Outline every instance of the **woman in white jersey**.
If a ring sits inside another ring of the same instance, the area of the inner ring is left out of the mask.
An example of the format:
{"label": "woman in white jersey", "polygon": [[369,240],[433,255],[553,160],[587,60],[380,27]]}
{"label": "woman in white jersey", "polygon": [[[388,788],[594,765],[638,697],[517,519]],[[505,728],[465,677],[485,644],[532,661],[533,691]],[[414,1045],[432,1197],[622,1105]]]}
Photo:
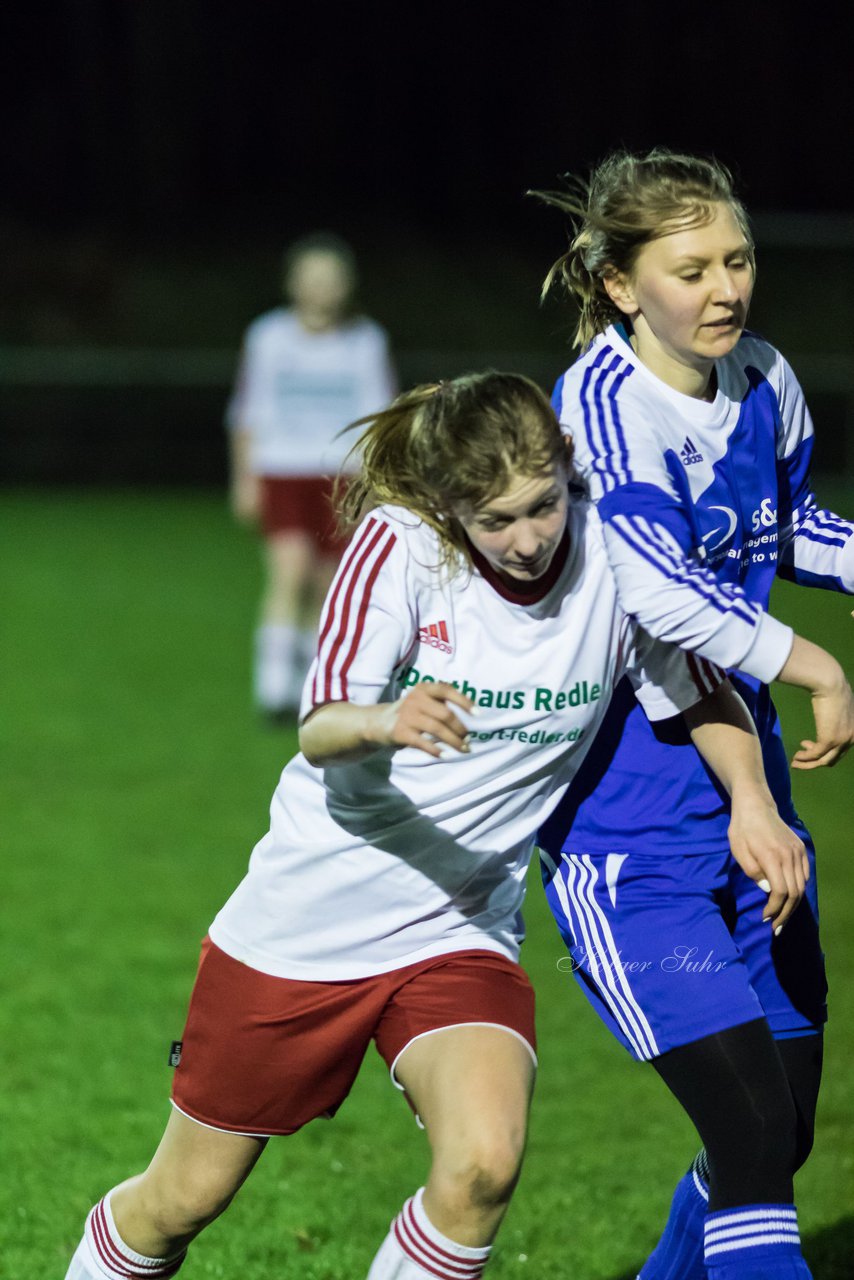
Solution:
{"label": "woman in white jersey", "polygon": [[231,490],[233,511],[240,520],[260,523],[264,539],[266,580],[255,638],[254,695],[258,708],[275,719],[297,711],[304,678],[314,653],[318,615],[342,548],[330,499],[332,482],[346,451],[339,435],[346,424],[389,402],[396,390],[385,332],[372,320],[351,314],[356,278],[355,258],[348,245],[337,236],[320,232],[295,242],[284,255],[284,285],[290,305],[265,312],[250,325],[245,335],[236,387],[228,408],[232,466]]}
{"label": "woman in white jersey", "polygon": [[481,1274],[519,1172],[535,1066],[532,991],[518,960],[525,875],[535,831],[586,754],[616,681],[628,672],[649,715],[662,719],[686,707],[699,745],[733,795],[732,845],[750,875],[786,878],[792,889],[778,902],[779,921],[791,912],[804,887],[804,848],[777,816],[765,785],[755,732],[744,708],[713,667],[647,640],[619,608],[595,512],[567,487],[569,451],[545,395],[524,377],[489,372],[414,390],[375,418],[365,434],[361,475],[346,492],[345,508],[358,524],[324,606],[318,652],[303,694],[300,752],[286,767],[272,801],[270,829],[252,853],[248,874],[211,924],[190,1005],[166,1133],[148,1171],[110,1192],[92,1211],[68,1276],[72,1280],[172,1275],[194,1236],[227,1205],[272,1136],[290,1133],[317,1116],[334,1114],[346,1096],[372,1038],[425,1126],[433,1154],[428,1183],[403,1205],[370,1268],[370,1280],[472,1280]]}
{"label": "woman in white jersey", "polygon": [[[854,525],[817,505],[809,484],[813,427],[797,380],[779,351],[744,327],[754,282],[754,247],[747,219],[726,171],[714,162],[657,149],[648,155],[612,154],[583,183],[545,198],[573,217],[573,242],[546,282],[561,280],[580,307],[579,359],[558,382],[554,402],[597,506],[623,606],[653,635],[726,667],[758,724],[769,782],[780,813],[814,854],[809,836],[793,807],[785,751],[767,683],[779,678],[807,689],[812,696],[817,734],[793,758],[799,769],[833,764],[854,740],[854,703],[842,669],[831,656],[795,635],[766,611],[775,573],[807,586],[854,592]],[[621,1025],[600,975],[582,958],[575,973],[601,1018],[636,1057],[650,1060],[697,1125],[705,1149],[677,1187],[666,1232],[641,1272],[642,1280],[808,1276],[799,1243],[791,1177],[810,1151],[819,1081],[826,988],[813,875],[806,898],[782,935],[767,928],[764,897],[729,859],[726,805],[684,735],[654,732],[624,685],[615,698],[593,756],[542,834],[549,902],[570,949],[577,950],[585,919],[576,877],[580,860],[601,876],[609,858],[622,860],[613,901],[603,894],[602,927],[618,948],[670,946],[674,937],[726,967],[686,992],[678,974],[654,965],[631,981],[626,994],[647,1018],[643,1036]]]}

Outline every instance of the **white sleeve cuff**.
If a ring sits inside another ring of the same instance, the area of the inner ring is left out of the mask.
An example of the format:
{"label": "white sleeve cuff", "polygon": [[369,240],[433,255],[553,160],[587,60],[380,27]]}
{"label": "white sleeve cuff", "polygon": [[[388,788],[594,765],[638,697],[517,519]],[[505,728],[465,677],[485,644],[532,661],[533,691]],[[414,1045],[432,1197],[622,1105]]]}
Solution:
{"label": "white sleeve cuff", "polygon": [[854,594],[854,535],[852,535],[843,549],[840,558],[840,577],[844,590],[850,594]]}
{"label": "white sleeve cuff", "polygon": [[792,628],[768,614],[763,614],[757,627],[754,640],[749,650],[737,665],[738,669],[767,684],[775,680],[788,659],[793,645],[794,633]]}

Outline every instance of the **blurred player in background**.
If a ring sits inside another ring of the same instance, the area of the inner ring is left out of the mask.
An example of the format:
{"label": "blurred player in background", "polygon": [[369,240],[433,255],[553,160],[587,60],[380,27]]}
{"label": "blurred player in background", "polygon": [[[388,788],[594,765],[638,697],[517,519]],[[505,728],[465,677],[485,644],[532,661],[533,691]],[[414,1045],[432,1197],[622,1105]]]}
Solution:
{"label": "blurred player in background", "polygon": [[211,925],[192,996],[165,1136],[147,1172],[116,1187],[91,1211],[67,1280],[171,1276],[193,1238],[229,1204],[271,1135],[292,1133],[315,1117],[333,1114],[347,1096],[372,1037],[426,1129],[433,1157],[426,1185],[405,1202],[372,1264],[369,1280],[478,1280],[520,1172],[535,1064],[533,992],[518,962],[523,894],[535,830],[587,753],[615,680],[628,671],[648,715],[668,718],[684,708],[696,740],[732,795],[733,849],[753,875],[790,879],[793,891],[778,904],[781,921],[795,907],[803,887],[805,850],[769,803],[757,737],[745,707],[710,664],[688,662],[678,650],[649,641],[619,609],[597,517],[567,482],[570,453],[548,400],[534,384],[517,375],[489,373],[415,389],[373,420],[364,439],[362,472],[346,494],[345,509],[357,526],[324,607],[318,652],[303,695],[299,753],[285,768],[272,802],[270,830],[253,851],[247,875]]}
{"label": "blurred player in background", "polygon": [[[841,666],[766,612],[775,573],[806,586],[854,593],[854,525],[817,505],[809,483],[813,428],[801,389],[789,365],[772,345],[744,329],[754,282],[754,246],[746,215],[725,169],[713,162],[659,149],[647,155],[613,154],[566,194],[539,193],[572,217],[574,238],[545,283],[561,280],[580,308],[579,358],[556,386],[554,401],[599,511],[623,607],[650,633],[729,669],[759,728],[769,780],[779,812],[814,855],[811,841],[793,806],[787,761],[767,682],[784,677],[810,691],[815,719],[815,742],[803,742],[792,763],[806,769],[835,763],[854,739],[854,703]],[[605,1023],[638,1058],[649,1059],[697,1126],[705,1148],[676,1189],[666,1233],[640,1273],[643,1280],[739,1280],[809,1276],[800,1248],[792,1178],[811,1150],[821,1068],[826,989],[814,874],[805,900],[782,934],[767,924],[766,897],[726,854],[726,807],[684,734],[661,735],[649,725],[624,681],[612,705],[596,757],[541,835],[550,905],[577,962],[576,976]],[[588,932],[626,957],[648,952],[653,938],[672,956],[669,973],[659,964],[615,982],[584,950]],[[689,998],[676,980],[680,957],[709,965],[695,974]]]}
{"label": "blurred player in background", "polygon": [[375,322],[352,313],[357,267],[350,247],[335,235],[319,233],[297,241],[285,252],[284,287],[290,306],[276,308],[255,319],[245,335],[236,387],[227,411],[232,463],[231,497],[234,514],[242,521],[259,521],[265,541],[266,582],[255,640],[254,694],[257,707],[274,718],[297,711],[303,681],[315,649],[317,618],[342,549],[330,501],[332,480],[349,446],[335,437],[350,422],[383,407],[396,392],[386,335]]}

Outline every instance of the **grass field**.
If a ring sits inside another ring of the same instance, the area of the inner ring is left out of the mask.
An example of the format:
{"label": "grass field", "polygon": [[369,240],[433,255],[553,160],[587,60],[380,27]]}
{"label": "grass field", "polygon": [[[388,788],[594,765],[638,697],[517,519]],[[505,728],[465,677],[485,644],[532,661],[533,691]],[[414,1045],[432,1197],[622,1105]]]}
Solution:
{"label": "grass field", "polygon": [[[233,528],[217,493],[6,492],[4,496],[2,716],[4,846],[0,959],[2,1072],[0,1274],[10,1280],[62,1277],[91,1202],[147,1162],[168,1113],[168,1042],[180,1034],[200,940],[212,915],[242,875],[253,843],[266,829],[267,807],[281,767],[296,747],[293,734],[259,725],[248,706],[248,653],[260,576],[256,542]],[[542,1057],[526,1167],[488,1273],[495,1278],[622,1280],[635,1275],[665,1216],[670,1190],[696,1149],[690,1126],[649,1068],[635,1064],[612,1042],[558,963],[563,951],[532,877],[524,960],[538,991]],[[339,1117],[272,1144],[236,1203],[195,1245],[183,1275],[258,1279],[359,1280],[402,1199],[424,1179],[427,1145],[373,1054]],[[816,1152],[797,1182],[802,1230],[816,1280],[849,1280],[854,1272],[854,893],[851,864],[854,824],[850,760],[841,769],[796,778],[798,802],[818,841],[832,1004]],[[850,661],[853,622],[844,598],[780,588],[776,611]],[[810,724],[805,699],[780,699],[792,743]]]}

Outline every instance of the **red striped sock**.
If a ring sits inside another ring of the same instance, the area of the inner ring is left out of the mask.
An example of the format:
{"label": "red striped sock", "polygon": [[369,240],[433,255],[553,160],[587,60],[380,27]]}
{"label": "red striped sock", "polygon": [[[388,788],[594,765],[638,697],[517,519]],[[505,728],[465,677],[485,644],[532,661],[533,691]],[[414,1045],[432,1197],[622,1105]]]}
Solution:
{"label": "red striped sock", "polygon": [[424,1280],[425,1276],[441,1280],[479,1280],[490,1255],[490,1246],[475,1248],[461,1245],[445,1236],[434,1227],[427,1216],[422,1204],[423,1188],[405,1203],[401,1211],[392,1223],[390,1233],[376,1258],[369,1274],[369,1280]]}
{"label": "red striped sock", "polygon": [[110,1206],[110,1192],[92,1210],[87,1219],[85,1229],[85,1239],[99,1274],[110,1280],[166,1280],[176,1274],[186,1255],[186,1250],[169,1258],[149,1258],[134,1252],[123,1242],[116,1229]]}

